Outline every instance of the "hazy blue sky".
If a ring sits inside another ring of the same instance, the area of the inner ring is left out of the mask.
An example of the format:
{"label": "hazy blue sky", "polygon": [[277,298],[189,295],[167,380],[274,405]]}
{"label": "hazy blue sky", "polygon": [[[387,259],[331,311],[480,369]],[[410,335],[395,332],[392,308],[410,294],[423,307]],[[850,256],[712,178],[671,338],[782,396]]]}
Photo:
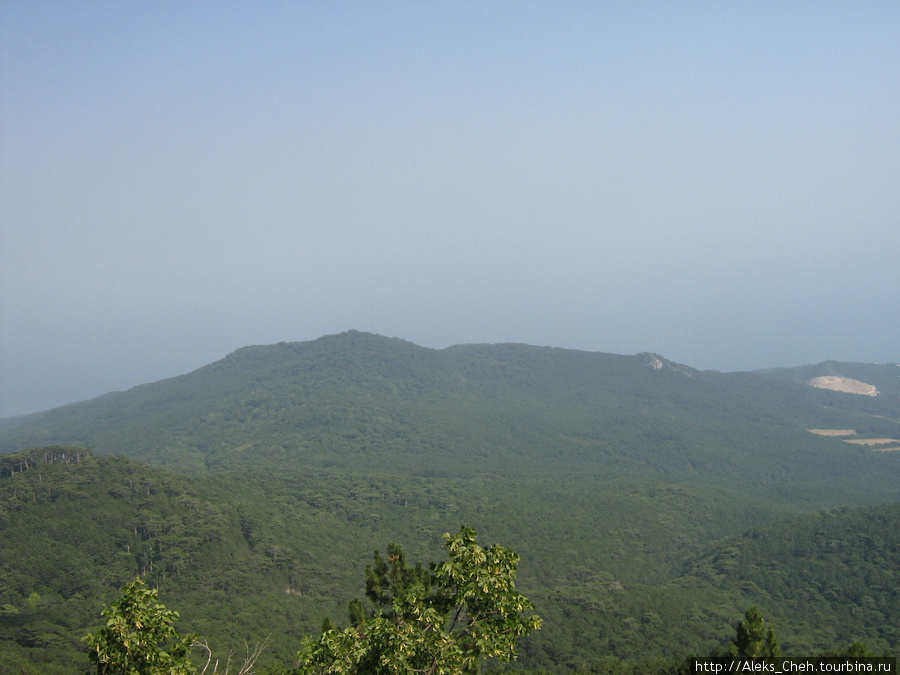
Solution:
{"label": "hazy blue sky", "polygon": [[860,2],[85,2],[0,1],[0,417],[38,410],[190,371],[245,345],[306,340],[352,328],[401,337],[432,348],[463,342],[521,342],[617,353],[652,352],[703,369],[737,370],[831,360],[900,361],[900,2]]}

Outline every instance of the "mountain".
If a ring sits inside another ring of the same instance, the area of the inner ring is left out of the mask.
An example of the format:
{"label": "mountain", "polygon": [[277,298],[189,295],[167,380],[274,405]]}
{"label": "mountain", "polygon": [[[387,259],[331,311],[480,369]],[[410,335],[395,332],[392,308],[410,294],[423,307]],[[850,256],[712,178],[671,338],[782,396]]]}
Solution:
{"label": "mountain", "polygon": [[[71,636],[85,621],[84,611],[66,614],[76,594],[96,612],[125,576],[145,571],[133,550],[156,540],[156,557],[150,580],[192,628],[235,648],[259,639],[261,626],[272,634],[270,657],[284,662],[326,614],[342,624],[344,605],[360,591],[361,571],[374,549],[396,540],[417,561],[440,556],[440,535],[465,523],[477,526],[485,543],[500,542],[521,553],[520,588],[534,600],[546,626],[522,645],[522,664],[553,669],[577,668],[605,656],[635,659],[702,653],[723,643],[748,604],[757,604],[784,621],[795,621],[806,601],[801,593],[777,595],[748,570],[745,576],[703,572],[748,532],[764,532],[751,542],[793,529],[795,520],[837,508],[875,508],[900,501],[900,454],[868,442],[900,438],[900,396],[895,365],[835,364],[749,373],[703,372],[652,354],[622,356],[515,344],[462,345],[434,351],[400,340],[352,331],[307,342],[247,347],[192,373],[15,420],[0,426],[0,451],[10,454],[8,475],[0,471],[0,499],[18,506],[13,515],[30,528],[0,541],[0,555],[18,585],[0,586],[0,602],[10,612],[3,639],[34,656],[42,647],[27,636],[42,619],[29,613],[31,592],[52,601]],[[99,583],[80,592],[75,581],[56,588],[10,542],[37,535],[45,520],[101,523],[97,536],[77,536],[55,554],[46,540],[47,559],[62,567],[71,558],[89,579],[97,565],[120,575],[95,573]],[[124,498],[122,465],[149,481],[177,484],[156,507],[165,531],[188,533],[202,542],[169,544],[165,539],[134,540],[134,525],[143,507]],[[836,591],[815,608],[816,621],[783,629],[803,649],[834,648],[847,594]],[[895,613],[881,586],[855,605],[864,618],[851,625],[854,637],[897,652],[897,638],[877,627]],[[40,472],[14,468],[52,445],[90,447],[81,463],[52,463]],[[41,490],[51,468],[73,472],[94,497],[62,496],[46,501]],[[875,385],[878,396],[861,396],[809,386],[812,379],[830,374]],[[205,522],[191,520],[206,509],[221,533],[216,541],[204,541]],[[803,564],[789,540],[778,538],[787,567]],[[92,560],[83,559],[84,541],[92,541]],[[843,562],[844,577],[852,580],[855,568]],[[893,559],[883,556],[877,564],[889,569]],[[0,534],[15,533],[7,518]]]}
{"label": "mountain", "polygon": [[821,363],[793,368],[778,368],[759,371],[761,373],[794,381],[808,383],[816,378],[825,377],[846,378],[864,382],[875,386],[887,400],[896,399],[900,394],[900,364],[895,363],[887,364],[876,364],[852,363],[833,361],[826,361]]}
{"label": "mountain", "polygon": [[623,356],[519,345],[462,345],[438,351],[370,334],[350,332],[307,342],[245,348],[189,374],[42,413],[0,433],[0,452],[50,444],[90,446],[102,454],[116,452],[182,471],[199,472],[250,465],[325,466],[430,473],[515,472],[562,473],[604,471],[722,479],[730,483],[758,482],[761,469],[767,481],[798,486],[831,478],[868,480],[867,492],[894,494],[890,479],[893,462],[885,459],[809,433],[810,428],[845,428],[883,437],[900,435],[900,399],[896,387],[879,397],[851,397],[810,387],[801,379],[763,374],[700,372],[653,355]]}

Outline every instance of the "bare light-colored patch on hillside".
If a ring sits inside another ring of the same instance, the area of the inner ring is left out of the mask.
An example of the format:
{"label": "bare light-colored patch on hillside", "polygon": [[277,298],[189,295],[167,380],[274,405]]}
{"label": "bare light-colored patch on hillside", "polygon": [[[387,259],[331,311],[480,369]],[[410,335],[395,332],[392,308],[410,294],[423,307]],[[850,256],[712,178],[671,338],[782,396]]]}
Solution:
{"label": "bare light-colored patch on hillside", "polygon": [[846,438],[857,434],[856,430],[846,429],[808,429],[809,432],[820,436],[840,438],[844,442],[849,444],[865,446],[875,451],[882,452],[891,452],[900,451],[900,439],[888,438]]}
{"label": "bare light-colored patch on hillside", "polygon": [[873,446],[883,445],[900,444],[900,440],[889,438],[876,438],[872,439],[856,439],[846,440],[845,442],[853,444]]}
{"label": "bare light-colored patch on hillside", "polygon": [[808,431],[816,435],[836,437],[855,435],[857,431],[849,429],[808,429]]}
{"label": "bare light-colored patch on hillside", "polygon": [[822,376],[811,379],[808,384],[813,387],[858,395],[877,396],[879,392],[875,386],[850,378],[846,378],[834,376]]}

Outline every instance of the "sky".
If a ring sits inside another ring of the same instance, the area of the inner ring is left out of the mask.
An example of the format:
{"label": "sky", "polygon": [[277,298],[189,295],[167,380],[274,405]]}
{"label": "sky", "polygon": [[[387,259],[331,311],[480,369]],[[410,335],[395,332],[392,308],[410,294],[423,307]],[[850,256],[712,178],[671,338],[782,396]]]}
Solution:
{"label": "sky", "polygon": [[1,0],[0,5],[0,417],[29,413],[189,372],[246,345],[309,340],[350,329],[369,331],[439,349],[457,343],[514,342],[625,354],[649,351],[696,368],[731,371],[836,361],[900,362],[900,2],[505,2],[282,2]]}

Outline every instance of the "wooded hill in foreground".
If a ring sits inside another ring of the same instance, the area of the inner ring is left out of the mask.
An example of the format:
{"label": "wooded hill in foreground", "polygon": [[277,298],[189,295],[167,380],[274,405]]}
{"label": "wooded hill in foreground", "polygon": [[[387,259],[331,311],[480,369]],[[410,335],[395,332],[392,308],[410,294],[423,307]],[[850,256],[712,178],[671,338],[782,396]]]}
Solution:
{"label": "wooded hill in foreground", "polygon": [[[438,558],[442,533],[475,524],[484,543],[500,542],[521,554],[519,587],[536,605],[545,625],[522,645],[520,663],[530,667],[573,668],[606,658],[647,659],[703,653],[727,640],[744,609],[755,603],[778,628],[786,653],[805,654],[860,639],[880,651],[900,649],[897,570],[900,456],[807,429],[853,430],[857,439],[900,438],[900,379],[895,366],[824,363],[820,370],[729,374],[697,371],[649,354],[628,357],[515,345],[471,345],[431,351],[400,340],[353,332],[302,343],[245,348],[194,373],[2,424],[0,446],[5,452],[53,444],[92,447],[87,450],[36,450],[0,458],[2,653],[40,663],[39,672],[70,672],[80,636],[99,621],[99,608],[139,571],[161,589],[163,600],[220,650],[237,649],[271,634],[268,659],[289,663],[305,633],[316,633],[324,615],[343,624],[346,601],[359,595],[360,573],[374,549],[400,542],[414,561]],[[857,396],[808,387],[808,377],[835,373],[875,384],[880,396]]]}

